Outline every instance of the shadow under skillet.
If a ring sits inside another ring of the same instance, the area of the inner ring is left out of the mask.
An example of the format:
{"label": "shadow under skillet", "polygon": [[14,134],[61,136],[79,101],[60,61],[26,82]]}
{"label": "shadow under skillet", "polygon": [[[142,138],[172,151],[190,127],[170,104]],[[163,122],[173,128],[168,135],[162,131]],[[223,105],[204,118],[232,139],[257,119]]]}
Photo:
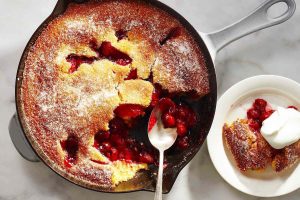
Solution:
{"label": "shadow under skillet", "polygon": [[31,183],[30,187],[35,187],[34,191],[39,191],[38,194],[34,194],[37,196],[53,197],[53,199],[68,200],[81,200],[85,199],[92,200],[109,200],[116,199],[129,200],[138,199],[149,200],[154,198],[153,193],[147,192],[122,193],[118,194],[108,193],[104,193],[98,192],[83,188],[72,183],[59,176],[54,172],[47,167],[42,163],[32,163],[24,160],[23,158],[19,157],[20,161],[21,168],[27,176],[31,179]]}

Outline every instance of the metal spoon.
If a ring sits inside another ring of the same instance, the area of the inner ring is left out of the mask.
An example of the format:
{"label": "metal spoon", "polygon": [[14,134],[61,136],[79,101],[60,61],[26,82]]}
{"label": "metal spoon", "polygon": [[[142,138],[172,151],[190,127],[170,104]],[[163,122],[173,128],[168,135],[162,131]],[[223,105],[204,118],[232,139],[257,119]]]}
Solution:
{"label": "metal spoon", "polygon": [[154,200],[162,200],[162,193],[163,173],[164,152],[168,149],[173,145],[176,140],[177,136],[176,128],[164,128],[163,124],[161,120],[161,110],[159,104],[160,106],[161,100],[155,107],[151,113],[150,118],[148,124],[148,136],[151,143],[155,148],[159,150],[159,166],[157,179],[156,190]]}

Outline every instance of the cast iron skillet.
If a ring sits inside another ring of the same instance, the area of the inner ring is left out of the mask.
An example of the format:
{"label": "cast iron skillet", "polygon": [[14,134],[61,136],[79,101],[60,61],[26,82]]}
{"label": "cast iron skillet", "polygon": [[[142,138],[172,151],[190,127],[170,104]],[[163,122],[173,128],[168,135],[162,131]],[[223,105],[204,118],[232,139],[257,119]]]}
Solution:
{"label": "cast iron skillet", "polygon": [[[214,117],[217,97],[217,84],[214,64],[214,60],[217,52],[228,44],[246,35],[264,28],[269,27],[284,22],[292,16],[296,7],[294,0],[267,0],[254,11],[246,17],[231,25],[221,30],[207,34],[197,32],[188,21],[174,10],[162,3],[156,0],[141,0],[146,2],[167,12],[181,22],[191,34],[202,50],[206,59],[209,76],[210,86],[211,90],[209,94],[192,105],[199,115],[200,122],[192,132],[192,141],[194,142],[189,149],[179,154],[171,157],[169,167],[165,170],[164,177],[164,186],[163,191],[166,193],[170,191],[180,171],[186,166],[199,150],[203,143],[208,133]],[[24,51],[19,64],[16,80],[16,101],[17,115],[14,115],[10,122],[9,129],[11,138],[18,152],[27,160],[34,162],[43,161],[41,158],[41,152],[33,149],[27,137],[29,131],[25,125],[20,107],[20,92],[23,76],[24,64],[29,50],[48,23],[64,12],[70,3],[84,3],[89,0],[58,0],[53,12],[40,26],[33,35],[27,45]],[[114,189],[108,189],[88,186],[63,174],[56,172],[57,173],[73,183],[86,188],[104,192],[127,192],[143,190],[151,191],[155,191],[155,178],[151,172],[140,172],[137,177],[127,182],[122,183]],[[279,2],[285,2],[288,8],[283,14],[275,18],[270,18],[267,12],[269,8]]]}

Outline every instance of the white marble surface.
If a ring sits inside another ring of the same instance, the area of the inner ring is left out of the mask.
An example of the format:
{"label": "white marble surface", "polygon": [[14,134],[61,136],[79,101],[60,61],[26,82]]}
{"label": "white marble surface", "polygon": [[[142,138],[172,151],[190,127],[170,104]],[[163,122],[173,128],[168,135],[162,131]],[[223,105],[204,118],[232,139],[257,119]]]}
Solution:
{"label": "white marble surface", "polygon": [[[144,199],[153,199],[153,193],[141,192],[126,194],[106,194],[90,191],[76,186],[64,180],[51,171],[41,163],[30,163],[21,158],[14,148],[10,140],[7,128],[10,117],[15,112],[14,93],[15,74],[21,54],[29,38],[41,22],[49,15],[55,4],[55,0],[0,0],[0,131],[0,200],[34,200],[61,199],[65,200],[72,199],[100,199],[104,200],[121,199],[129,199],[133,200]],[[220,95],[233,84],[247,77],[260,74],[275,74],[285,76],[300,82],[300,8],[291,19],[283,24],[251,35],[238,41],[227,47],[218,54],[216,64],[219,88]],[[191,163],[182,171],[175,184],[172,191],[164,197],[171,200],[182,199],[189,200],[204,199],[208,200],[221,199],[247,199],[252,200],[261,198],[253,197],[240,193],[223,181],[214,168],[208,156],[207,147],[203,146],[202,150],[198,153]],[[183,15],[198,29],[204,32],[215,30],[239,19],[265,0],[228,0],[224,1],[216,0],[162,0],[167,4],[174,8]],[[299,199],[300,191],[298,190],[288,195],[273,199],[289,199],[293,200]],[[295,1],[300,5],[300,0]]]}

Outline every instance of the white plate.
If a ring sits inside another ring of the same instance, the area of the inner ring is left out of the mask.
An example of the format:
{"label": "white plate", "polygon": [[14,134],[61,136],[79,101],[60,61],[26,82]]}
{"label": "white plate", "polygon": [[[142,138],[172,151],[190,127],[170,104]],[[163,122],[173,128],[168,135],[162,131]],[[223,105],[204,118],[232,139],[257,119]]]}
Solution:
{"label": "white plate", "polygon": [[262,197],[273,197],[283,195],[291,192],[300,188],[300,164],[290,169],[280,173],[275,173],[270,167],[262,172],[249,172],[246,174],[240,172],[235,163],[230,153],[224,145],[222,137],[222,128],[225,122],[231,122],[239,118],[245,118],[247,110],[256,98],[262,98],[267,100],[273,107],[280,106],[286,107],[290,105],[294,105],[300,108],[300,84],[287,78],[271,75],[262,75],[246,79],[236,84],[229,89],[224,94],[219,100],[217,105],[215,118],[210,132],[207,139],[209,153],[212,161],[219,174],[231,185],[242,192],[252,195]]}

